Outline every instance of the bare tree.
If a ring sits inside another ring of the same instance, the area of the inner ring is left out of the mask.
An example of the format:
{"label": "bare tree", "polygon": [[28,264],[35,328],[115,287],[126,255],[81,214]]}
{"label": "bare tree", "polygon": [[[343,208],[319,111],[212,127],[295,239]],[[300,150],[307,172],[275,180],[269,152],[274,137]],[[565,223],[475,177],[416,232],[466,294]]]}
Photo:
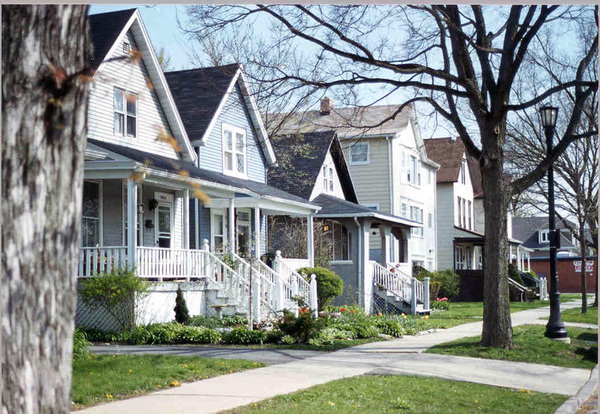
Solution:
{"label": "bare tree", "polygon": [[[343,103],[373,104],[392,94],[400,95],[403,101],[392,118],[408,105],[416,103],[429,105],[461,137],[469,154],[479,160],[485,197],[485,268],[483,345],[512,348],[512,330],[508,299],[507,252],[507,209],[513,194],[521,193],[542,177],[549,166],[580,134],[575,133],[583,106],[597,88],[597,79],[589,79],[587,68],[596,64],[597,38],[578,47],[580,55],[576,70],[567,72],[560,78],[550,79],[541,75],[537,89],[521,96],[516,93],[528,78],[523,62],[531,56],[531,52],[544,46],[545,39],[565,34],[569,27],[581,25],[594,27],[597,33],[596,7],[527,6],[498,7],[466,6],[366,6],[362,5],[230,6],[197,6],[188,7],[187,33],[198,38],[218,37],[233,30],[251,34],[252,42],[247,48],[247,62],[253,81],[264,85],[259,92],[270,102],[284,103],[291,112],[312,103],[328,89]],[[543,159],[527,174],[509,182],[504,177],[504,148],[507,119],[517,111],[532,112],[536,105],[564,90],[571,90],[576,100],[571,113],[561,113],[567,125],[552,155]]]}
{"label": "bare tree", "polygon": [[73,319],[76,303],[76,283],[83,173],[83,151],[86,139],[87,99],[91,72],[86,68],[91,52],[87,18],[88,6],[30,6],[6,6],[2,7],[2,203],[2,317],[2,413],[70,412]]}

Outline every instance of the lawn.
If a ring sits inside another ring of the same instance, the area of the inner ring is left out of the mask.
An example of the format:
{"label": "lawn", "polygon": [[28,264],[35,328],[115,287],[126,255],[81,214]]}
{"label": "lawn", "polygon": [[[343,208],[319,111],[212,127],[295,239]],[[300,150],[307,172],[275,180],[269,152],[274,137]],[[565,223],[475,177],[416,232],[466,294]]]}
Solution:
{"label": "lawn", "polygon": [[529,414],[554,412],[567,398],[566,396],[508,389],[484,385],[413,376],[360,376],[331,382],[291,394],[280,396],[226,412],[229,413],[250,413],[254,412],[311,414],[327,412],[336,413],[377,413],[400,412],[431,413],[514,413],[525,412]]}
{"label": "lawn", "polygon": [[[449,311],[439,311],[433,312],[425,324],[426,329],[437,328],[448,328],[467,323],[481,321],[483,318],[483,302],[451,302]],[[533,302],[513,302],[510,304],[511,312],[516,312],[550,305],[549,300],[541,301],[538,300]],[[561,303],[568,302],[581,297],[579,294],[561,294]]]}
{"label": "lawn", "polygon": [[589,324],[598,325],[598,307],[588,307],[587,313],[583,314],[581,312],[581,308],[575,308],[564,310],[566,311],[561,312],[561,318],[563,322],[568,322],[585,323]]}
{"label": "lawn", "polygon": [[120,355],[116,356],[108,355],[98,356],[93,355],[75,359],[73,363],[73,395],[72,399],[75,404],[74,408],[81,408],[103,402],[120,399],[179,385],[179,383],[194,381],[263,366],[259,363],[243,360],[222,360],[208,358],[152,355]]}
{"label": "lawn", "polygon": [[[517,361],[560,366],[578,368],[592,369],[597,363],[597,337],[598,331],[594,329],[585,329],[568,327],[567,331],[572,343],[568,344],[559,341],[555,341],[544,337],[545,326],[535,325],[524,325],[513,328],[514,349],[510,350],[495,348],[484,347],[479,344],[481,336],[464,338],[454,341],[434,346],[425,352],[431,353],[504,360]],[[595,340],[595,344],[588,342]]]}

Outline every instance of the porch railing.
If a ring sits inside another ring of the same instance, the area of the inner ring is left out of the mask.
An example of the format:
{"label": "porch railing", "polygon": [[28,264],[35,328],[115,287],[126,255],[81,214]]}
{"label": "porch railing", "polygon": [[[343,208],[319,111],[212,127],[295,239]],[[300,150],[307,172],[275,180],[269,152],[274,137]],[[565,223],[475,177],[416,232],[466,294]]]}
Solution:
{"label": "porch railing", "polygon": [[121,246],[117,246],[113,247],[85,247],[80,249],[79,258],[78,277],[89,277],[96,276],[103,273],[109,273],[119,268],[123,268],[127,267],[128,263],[127,247]]}
{"label": "porch railing", "polygon": [[412,284],[411,277],[399,271],[392,272],[375,261],[371,261],[373,281],[377,284],[399,297],[406,302],[410,303],[412,298]]}
{"label": "porch railing", "polygon": [[144,278],[170,279],[185,278],[197,278],[207,276],[204,272],[207,258],[207,253],[201,250],[181,249],[174,249],[151,247],[136,247],[136,271],[138,276]]}
{"label": "porch railing", "polygon": [[[290,265],[289,259],[282,259],[280,251],[277,251],[275,257],[274,266],[281,276],[291,287],[290,297],[285,299],[291,300],[294,297],[300,297],[307,305],[309,304],[310,288],[310,283]],[[296,258],[291,260],[297,260]],[[298,260],[304,260],[303,258]]]}

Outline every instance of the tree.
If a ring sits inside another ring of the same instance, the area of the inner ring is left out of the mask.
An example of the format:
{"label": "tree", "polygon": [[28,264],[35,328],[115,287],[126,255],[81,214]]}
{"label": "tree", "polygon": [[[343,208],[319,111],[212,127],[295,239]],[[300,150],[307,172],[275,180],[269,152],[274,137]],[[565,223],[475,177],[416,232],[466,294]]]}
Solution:
{"label": "tree", "polygon": [[86,139],[87,99],[91,74],[86,68],[91,53],[87,19],[88,6],[60,5],[3,5],[2,10],[2,137],[1,155],[2,173],[2,240],[3,252],[1,264],[2,289],[0,294],[2,329],[1,341],[2,379],[2,413],[70,412],[71,374],[73,324],[76,301],[76,286],[83,173],[83,151]]}
{"label": "tree", "polygon": [[176,304],[174,308],[176,322],[187,325],[189,322],[190,317],[188,307],[180,285],[178,285],[178,289],[176,295]]}
{"label": "tree", "polygon": [[[485,198],[485,276],[482,345],[512,348],[512,330],[508,298],[507,253],[507,210],[512,196],[521,193],[541,178],[550,164],[562,154],[569,144],[583,135],[575,133],[583,107],[597,88],[597,80],[589,78],[587,68],[597,63],[597,37],[566,52],[580,52],[575,71],[565,71],[564,77],[548,78],[541,70],[539,82],[531,89],[531,68],[540,67],[533,52],[544,48],[546,40],[582,27],[597,28],[597,7],[522,6],[502,7],[462,6],[365,6],[361,5],[231,6],[194,5],[188,8],[187,33],[196,38],[224,36],[228,29],[246,32],[252,41],[245,53],[251,80],[264,85],[258,98],[267,96],[266,101],[292,102],[287,106],[291,112],[304,104],[314,104],[316,96],[330,90],[339,94],[344,102],[373,104],[396,92],[404,100],[392,118],[410,104],[425,104],[461,137],[469,154],[479,161]],[[567,126],[552,154],[541,161],[527,174],[509,182],[504,172],[504,156],[507,121],[516,112],[533,112],[538,104],[564,90],[572,91],[575,101],[571,113],[561,114]],[[269,27],[260,32],[255,27]]]}
{"label": "tree", "polygon": [[167,52],[166,51],[164,47],[163,48],[162,46],[157,55],[157,59],[161,68],[163,72],[167,72],[173,69],[172,67],[171,58]]}

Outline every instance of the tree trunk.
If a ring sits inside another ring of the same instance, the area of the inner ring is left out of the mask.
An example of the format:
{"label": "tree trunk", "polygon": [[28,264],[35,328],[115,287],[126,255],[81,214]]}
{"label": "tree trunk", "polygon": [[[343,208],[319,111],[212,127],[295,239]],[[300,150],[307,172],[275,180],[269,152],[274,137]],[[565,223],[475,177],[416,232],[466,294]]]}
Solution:
{"label": "tree trunk", "polygon": [[83,161],[83,152],[86,136],[88,77],[74,75],[85,68],[90,55],[87,15],[88,6],[6,6],[2,7],[2,146],[1,150],[2,178],[1,184],[3,225],[1,231],[3,250],[1,265],[2,375],[2,413],[70,412],[73,319],[76,303],[76,272],[78,255]]}
{"label": "tree trunk", "polygon": [[510,311],[508,279],[508,259],[507,214],[510,197],[504,184],[503,175],[503,161],[502,140],[490,133],[485,146],[486,150],[483,155],[482,182],[484,191],[485,231],[484,258],[484,303],[483,316],[482,345],[509,349],[513,347],[512,334],[512,327]]}
{"label": "tree trunk", "polygon": [[579,234],[581,255],[582,259],[581,264],[581,286],[582,298],[581,313],[587,313],[587,295],[586,272],[586,257],[587,253],[584,224],[579,222]]}

